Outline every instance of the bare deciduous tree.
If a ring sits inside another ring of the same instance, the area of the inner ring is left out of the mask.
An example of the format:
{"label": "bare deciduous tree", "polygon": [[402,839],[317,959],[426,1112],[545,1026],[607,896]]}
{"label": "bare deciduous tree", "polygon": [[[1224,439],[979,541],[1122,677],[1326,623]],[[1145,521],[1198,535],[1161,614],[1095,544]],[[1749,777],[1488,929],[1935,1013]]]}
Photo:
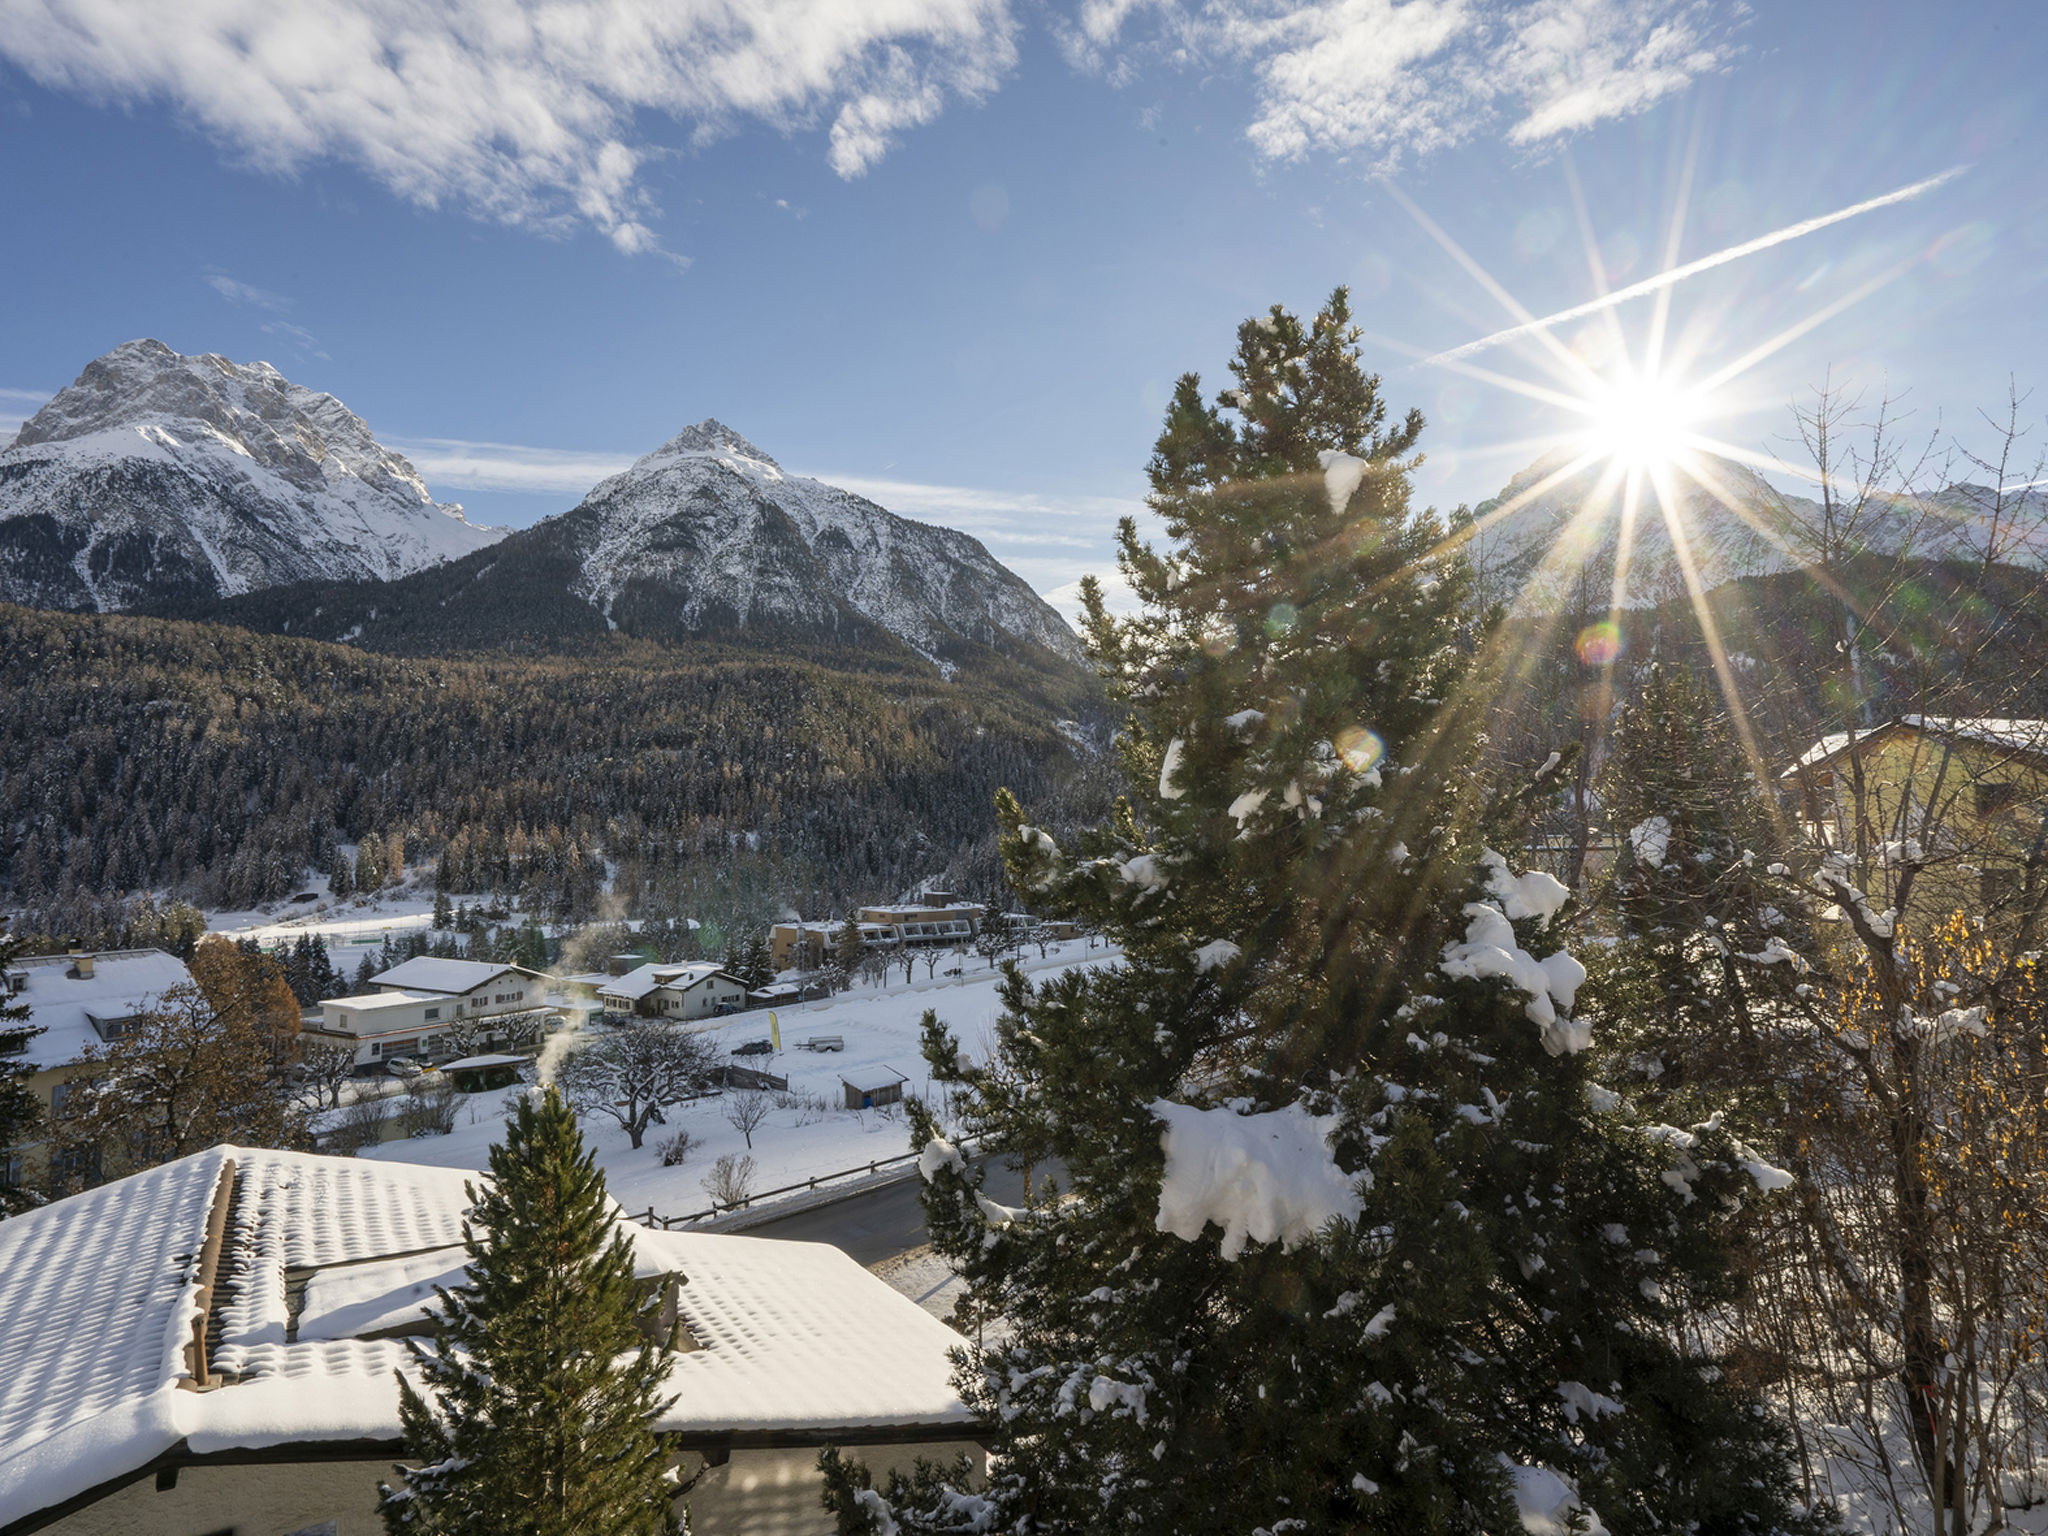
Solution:
{"label": "bare deciduous tree", "polygon": [[742,1134],[750,1150],[752,1132],[761,1127],[774,1105],[768,1094],[758,1089],[743,1089],[730,1092],[725,1096],[724,1113],[726,1121]]}
{"label": "bare deciduous tree", "polygon": [[581,1114],[604,1113],[625,1129],[632,1147],[640,1148],[647,1128],[664,1109],[696,1097],[713,1075],[716,1061],[704,1036],[652,1021],[633,1020],[572,1052],[559,1073],[565,1095]]}
{"label": "bare deciduous tree", "polygon": [[749,1155],[728,1154],[720,1155],[701,1183],[716,1206],[735,1207],[745,1202],[751,1195],[756,1169],[755,1160]]}
{"label": "bare deciduous tree", "polygon": [[301,1036],[297,1071],[300,1096],[313,1109],[340,1108],[342,1088],[352,1079],[356,1063],[356,1048],[346,1043]]}

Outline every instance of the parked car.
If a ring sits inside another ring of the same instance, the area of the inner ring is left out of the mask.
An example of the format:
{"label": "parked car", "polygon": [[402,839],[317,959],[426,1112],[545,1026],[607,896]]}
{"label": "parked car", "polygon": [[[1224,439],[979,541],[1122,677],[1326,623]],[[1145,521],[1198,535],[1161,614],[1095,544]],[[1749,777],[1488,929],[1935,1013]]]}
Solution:
{"label": "parked car", "polygon": [[424,1064],[407,1057],[399,1056],[386,1059],[383,1066],[390,1075],[403,1079],[417,1078],[426,1070]]}
{"label": "parked car", "polygon": [[773,1053],[774,1048],[771,1041],[766,1039],[747,1042],[733,1048],[731,1054],[745,1056],[768,1055]]}

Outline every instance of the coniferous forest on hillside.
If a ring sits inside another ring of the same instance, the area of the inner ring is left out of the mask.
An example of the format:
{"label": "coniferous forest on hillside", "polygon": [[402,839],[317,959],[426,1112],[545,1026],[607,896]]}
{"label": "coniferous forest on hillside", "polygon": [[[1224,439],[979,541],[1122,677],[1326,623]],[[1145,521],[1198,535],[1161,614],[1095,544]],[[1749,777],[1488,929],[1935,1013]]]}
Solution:
{"label": "coniferous forest on hillside", "polygon": [[561,920],[676,909],[753,921],[790,903],[824,908],[934,878],[984,888],[996,878],[992,794],[1008,784],[1090,815],[1106,807],[1105,768],[1088,742],[1093,696],[1083,677],[942,681],[932,675],[733,652],[621,646],[604,656],[396,658],[328,644],[182,621],[69,615],[6,607],[0,619],[0,897],[23,911],[22,931],[88,935],[106,932],[124,894],[149,889],[206,906],[244,907],[288,896],[366,838],[437,869],[442,888],[503,894]]}

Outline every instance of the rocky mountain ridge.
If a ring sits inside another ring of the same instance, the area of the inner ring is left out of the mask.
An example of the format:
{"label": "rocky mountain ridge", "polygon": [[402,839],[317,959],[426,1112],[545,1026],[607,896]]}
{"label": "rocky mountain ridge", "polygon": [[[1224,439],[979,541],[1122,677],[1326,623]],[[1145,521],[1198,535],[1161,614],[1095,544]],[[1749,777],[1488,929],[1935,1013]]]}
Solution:
{"label": "rocky mountain ridge", "polygon": [[487,547],[505,531],[469,524],[458,505],[436,503],[409,462],[377,442],[364,422],[333,397],[292,383],[268,363],[236,364],[213,353],[187,357],[147,339],[125,343],[94,361],[25,423],[0,454],[0,600],[68,610],[111,611],[151,602],[229,597],[293,582],[395,578]]}

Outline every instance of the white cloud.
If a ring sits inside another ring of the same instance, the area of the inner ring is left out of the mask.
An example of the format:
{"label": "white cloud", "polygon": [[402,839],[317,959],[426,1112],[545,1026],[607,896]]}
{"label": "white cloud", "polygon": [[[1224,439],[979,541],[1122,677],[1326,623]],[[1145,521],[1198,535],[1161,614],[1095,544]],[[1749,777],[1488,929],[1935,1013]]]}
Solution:
{"label": "white cloud", "polygon": [[831,117],[829,160],[843,176],[866,171],[905,130],[933,120],[949,99],[989,92],[1016,63],[1016,25],[1007,0],[790,0],[773,6],[742,0],[264,0],[0,0],[0,53],[45,86],[118,102],[165,101],[260,170],[287,173],[324,157],[350,162],[408,200],[430,207],[451,204],[508,224],[558,230],[586,222],[628,254],[660,250],[640,170],[665,149],[641,135],[648,113],[669,116],[701,144],[750,119],[787,132]]}
{"label": "white cloud", "polygon": [[[1215,0],[1203,9],[1180,13],[1181,28],[1166,27],[1169,42],[1183,54],[1193,37],[1203,52],[1237,57],[1251,65],[1258,85],[1258,112],[1246,131],[1257,151],[1290,160],[1318,150],[1355,158],[1374,171],[1390,171],[1405,161],[1498,130],[1514,145],[1535,147],[1610,119],[1636,114],[1733,58],[1729,34],[1747,13],[1743,7],[1696,0]],[[1113,42],[1138,0],[1086,0],[1068,55],[1085,63]]]}
{"label": "white cloud", "polygon": [[329,354],[321,348],[316,337],[307,329],[291,322],[280,319],[264,323],[261,328],[264,334],[283,340],[301,352],[322,360],[331,360]]}
{"label": "white cloud", "polygon": [[438,488],[561,494],[578,499],[603,479],[628,469],[638,455],[568,450],[440,438],[384,438],[385,444],[406,457],[426,480]]}
{"label": "white cloud", "polygon": [[210,272],[205,277],[205,282],[227,301],[276,313],[287,312],[293,305],[295,300],[246,283],[224,273]]}

